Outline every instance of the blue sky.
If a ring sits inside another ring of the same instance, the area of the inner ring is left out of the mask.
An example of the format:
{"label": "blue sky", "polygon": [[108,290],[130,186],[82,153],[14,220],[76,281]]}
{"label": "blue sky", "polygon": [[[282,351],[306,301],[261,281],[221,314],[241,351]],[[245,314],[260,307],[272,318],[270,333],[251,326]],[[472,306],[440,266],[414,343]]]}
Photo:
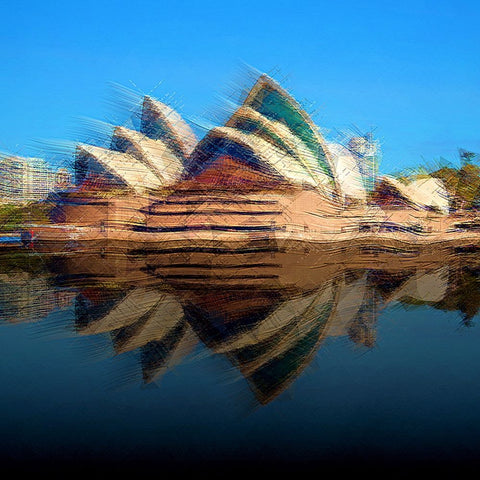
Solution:
{"label": "blue sky", "polygon": [[1,30],[0,123],[0,151],[29,156],[39,154],[38,142],[47,139],[81,140],[82,116],[121,123],[126,119],[110,103],[115,100],[114,82],[161,98],[172,95],[185,118],[203,117],[208,119],[245,63],[265,72],[279,72],[274,75],[295,97],[317,112],[313,120],[327,132],[355,125],[364,131],[374,126],[383,146],[382,171],[388,173],[442,157],[456,163],[458,146],[480,152],[479,112],[480,108],[480,2],[472,1],[312,1],[243,1],[107,2],[85,0],[81,2],[4,1],[0,7]]}

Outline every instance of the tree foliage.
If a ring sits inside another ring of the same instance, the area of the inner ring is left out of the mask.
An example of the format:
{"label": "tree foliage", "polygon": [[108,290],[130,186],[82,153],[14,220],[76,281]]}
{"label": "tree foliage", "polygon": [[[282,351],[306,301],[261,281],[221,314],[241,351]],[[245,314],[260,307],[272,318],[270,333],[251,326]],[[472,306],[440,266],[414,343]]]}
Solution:
{"label": "tree foliage", "polygon": [[0,231],[9,232],[18,230],[26,224],[44,224],[49,223],[48,213],[51,207],[50,205],[43,203],[30,203],[25,205],[9,204],[0,205]]}
{"label": "tree foliage", "polygon": [[458,169],[451,167],[443,167],[431,173],[430,175],[441,180],[444,184],[448,192],[451,199],[451,207],[454,209],[470,209],[480,207],[480,167],[472,163],[465,163],[462,167]]}

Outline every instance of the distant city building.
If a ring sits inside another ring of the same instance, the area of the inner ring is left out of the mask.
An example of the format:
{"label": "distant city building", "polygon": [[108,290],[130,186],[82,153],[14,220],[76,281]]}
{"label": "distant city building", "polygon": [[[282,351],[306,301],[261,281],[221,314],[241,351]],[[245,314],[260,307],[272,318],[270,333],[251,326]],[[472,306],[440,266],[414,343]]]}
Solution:
{"label": "distant city building", "polygon": [[54,190],[57,191],[65,190],[72,186],[73,178],[70,172],[64,168],[59,168],[55,174],[54,186]]}
{"label": "distant city building", "polygon": [[348,142],[347,146],[350,151],[356,158],[358,163],[358,167],[362,177],[365,189],[367,192],[371,192],[374,188],[378,172],[378,168],[380,157],[380,146],[378,140],[375,140],[372,133],[368,133],[364,135],[352,136]]}
{"label": "distant city building", "polygon": [[32,201],[37,201],[46,198],[51,191],[58,190],[63,190],[67,188],[71,185],[71,176],[66,169],[60,169],[55,172],[48,164],[45,160],[37,158],[25,158],[13,156],[0,157],[0,201],[4,203],[14,203]]}
{"label": "distant city building", "polygon": [[53,189],[54,175],[53,171],[43,159],[33,158],[24,159],[23,180],[23,200],[27,201],[34,200],[39,200],[46,197],[51,190]]}
{"label": "distant city building", "polygon": [[22,159],[15,157],[5,157],[0,159],[0,197],[3,202],[7,203],[23,196],[23,173],[24,167]]}

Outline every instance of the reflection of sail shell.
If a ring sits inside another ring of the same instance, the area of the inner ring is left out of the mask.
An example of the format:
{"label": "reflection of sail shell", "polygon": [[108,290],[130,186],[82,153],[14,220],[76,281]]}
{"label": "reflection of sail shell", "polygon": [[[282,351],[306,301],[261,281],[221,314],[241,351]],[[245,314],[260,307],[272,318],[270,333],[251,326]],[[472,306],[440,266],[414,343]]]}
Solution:
{"label": "reflection of sail shell", "polygon": [[143,378],[145,383],[150,383],[156,381],[168,371],[180,363],[193,349],[199,340],[188,324],[183,320],[161,340],[152,341],[141,347],[141,358]]}
{"label": "reflection of sail shell", "polygon": [[257,398],[262,403],[267,403],[285,389],[308,363],[310,358],[315,352],[321,339],[334,305],[334,299],[335,289],[331,283],[327,283],[318,291],[305,296],[287,300],[281,304],[255,327],[245,333],[238,336],[216,350],[226,354],[237,367],[249,383]]}
{"label": "reflection of sail shell", "polygon": [[332,336],[347,335],[347,330],[349,326],[356,318],[365,301],[368,290],[366,273],[352,282],[346,283],[344,278],[342,282],[339,282],[337,300],[335,309],[328,327],[328,335]]}
{"label": "reflection of sail shell", "polygon": [[157,341],[163,338],[179,324],[183,319],[183,309],[174,295],[165,294],[161,294],[152,310],[146,315],[135,323],[123,329],[121,333],[117,334],[115,340],[115,349],[118,354],[136,349],[152,341]]}
{"label": "reflection of sail shell", "polygon": [[307,296],[303,296],[287,300],[280,305],[254,328],[243,333],[227,342],[215,348],[215,353],[224,353],[243,348],[263,342],[280,331],[298,317],[315,308],[319,304],[331,301],[332,288],[330,284],[328,287],[323,290],[321,296],[316,292]]}
{"label": "reflection of sail shell", "polygon": [[263,343],[262,353],[257,355],[242,366],[242,373],[247,375],[271,360],[275,357],[280,357],[287,351],[301,338],[309,334],[310,331],[328,319],[334,302],[333,296],[334,292],[332,285],[328,285],[321,293],[316,292],[306,297],[306,303],[302,309],[294,309],[298,305],[296,300],[287,300],[285,305],[281,305],[276,311],[277,316],[282,315],[288,312],[288,331],[277,331],[278,337],[274,338],[274,334],[267,342]]}
{"label": "reflection of sail shell", "polygon": [[138,287],[130,292],[102,318],[90,323],[80,330],[79,334],[86,335],[93,335],[108,332],[130,325],[138,320],[150,311],[158,303],[158,291],[150,288],[142,288]]}
{"label": "reflection of sail shell", "polygon": [[83,335],[90,335],[111,332],[116,354],[120,354],[140,348],[144,381],[149,382],[159,378],[166,370],[180,361],[196,344],[197,340],[190,327],[185,320],[182,307],[175,296],[161,292],[153,288],[138,287],[132,290],[124,296],[102,317],[91,322],[82,328],[79,333]]}
{"label": "reflection of sail shell", "polygon": [[260,403],[264,404],[269,402],[287,388],[291,383],[310,362],[312,357],[317,351],[319,343],[323,340],[326,328],[334,306],[334,299],[332,295],[329,300],[320,301],[320,296],[309,308],[299,316],[298,320],[291,331],[285,335],[281,335],[272,343],[271,348],[266,347],[262,354],[239,366],[240,370],[245,377]]}
{"label": "reflection of sail shell", "polygon": [[448,266],[444,266],[434,271],[419,271],[413,276],[407,279],[405,283],[400,286],[388,299],[390,302],[408,297],[423,302],[429,302],[433,303],[440,302],[446,295],[448,288],[449,270]]}

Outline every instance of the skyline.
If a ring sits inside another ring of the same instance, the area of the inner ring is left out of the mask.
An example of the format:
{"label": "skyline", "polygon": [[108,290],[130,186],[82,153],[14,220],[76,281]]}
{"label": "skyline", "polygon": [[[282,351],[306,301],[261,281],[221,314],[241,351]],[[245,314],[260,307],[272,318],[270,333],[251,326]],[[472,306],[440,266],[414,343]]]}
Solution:
{"label": "skyline", "polygon": [[[21,156],[42,156],[41,142],[52,140],[82,141],[82,117],[123,124],[128,118],[110,104],[116,100],[111,84],[118,84],[162,99],[169,98],[187,121],[201,119],[208,123],[218,109],[220,95],[229,93],[243,63],[271,75],[296,97],[309,111],[316,110],[313,120],[330,139],[336,131],[354,126],[365,132],[373,128],[382,145],[381,173],[388,173],[434,161],[442,156],[458,166],[458,148],[480,152],[480,141],[475,122],[480,100],[479,92],[480,64],[477,53],[479,44],[475,29],[480,9],[474,2],[406,2],[401,6],[383,2],[371,2],[362,8],[350,1],[326,7],[324,3],[304,2],[293,11],[286,2],[249,2],[222,4],[214,1],[198,6],[183,2],[165,6],[148,1],[127,10],[127,2],[115,7],[86,1],[81,6],[72,4],[59,7],[50,1],[39,6],[32,2],[1,7],[4,24],[0,36],[7,47],[0,53],[5,71],[10,73],[0,78],[3,91],[0,151]],[[233,19],[237,28],[229,27]]]}

